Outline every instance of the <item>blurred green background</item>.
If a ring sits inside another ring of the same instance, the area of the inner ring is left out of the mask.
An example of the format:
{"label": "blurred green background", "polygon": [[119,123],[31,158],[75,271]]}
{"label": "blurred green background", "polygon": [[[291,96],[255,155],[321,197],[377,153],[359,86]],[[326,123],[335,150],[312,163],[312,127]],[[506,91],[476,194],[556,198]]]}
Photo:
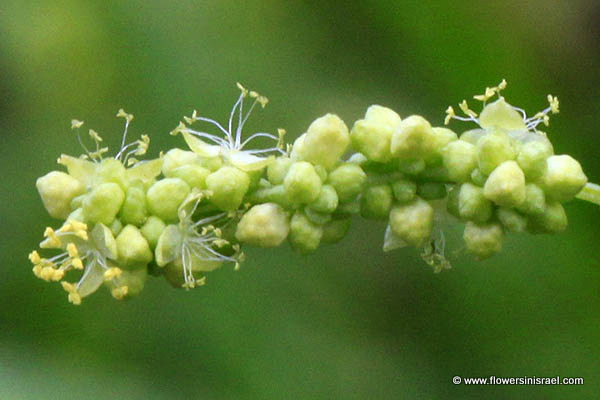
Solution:
{"label": "blurred green background", "polygon": [[[391,107],[404,116],[417,112],[441,125],[444,109],[506,78],[510,84],[504,95],[512,102],[534,112],[546,106],[545,94],[559,95],[562,113],[555,117],[548,132],[558,152],[578,157],[591,181],[600,182],[600,92],[600,4],[596,1],[363,1],[359,2],[251,0],[245,1],[43,1],[3,0],[0,6],[0,162],[2,167],[0,266],[0,399],[393,399],[470,399],[491,398],[570,399],[593,398],[600,390],[600,270],[600,215],[598,207],[579,202],[568,203],[569,231],[558,236],[510,236],[504,252],[481,264],[463,258],[449,271],[434,275],[412,249],[381,253],[383,226],[357,221],[349,237],[340,244],[322,248],[316,255],[302,256],[285,249],[249,251],[247,264],[237,273],[226,267],[210,275],[208,286],[189,292],[172,290],[163,280],[151,279],[142,295],[131,302],[114,302],[103,289],[74,308],[58,285],[35,280],[26,255],[37,246],[45,226],[58,224],[47,216],[33,186],[36,178],[53,169],[59,153],[80,154],[69,126],[71,117],[82,119],[116,147],[123,124],[113,116],[121,106],[136,116],[130,133],[151,135],[151,155],[183,143],[167,133],[195,107],[203,115],[225,120],[237,93],[236,80],[270,97],[269,107],[254,116],[250,125],[271,131],[285,126],[291,139],[303,132],[312,120],[327,112],[337,112],[350,126],[373,102]],[[452,376],[584,376],[585,386],[454,386]]]}

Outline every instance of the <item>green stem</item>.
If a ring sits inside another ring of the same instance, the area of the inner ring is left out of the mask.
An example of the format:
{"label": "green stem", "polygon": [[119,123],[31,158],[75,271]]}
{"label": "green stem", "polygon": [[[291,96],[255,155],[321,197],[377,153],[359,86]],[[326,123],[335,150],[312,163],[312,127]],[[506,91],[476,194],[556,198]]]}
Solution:
{"label": "green stem", "polygon": [[581,191],[576,196],[576,198],[590,202],[600,206],[600,185],[592,183],[587,183]]}

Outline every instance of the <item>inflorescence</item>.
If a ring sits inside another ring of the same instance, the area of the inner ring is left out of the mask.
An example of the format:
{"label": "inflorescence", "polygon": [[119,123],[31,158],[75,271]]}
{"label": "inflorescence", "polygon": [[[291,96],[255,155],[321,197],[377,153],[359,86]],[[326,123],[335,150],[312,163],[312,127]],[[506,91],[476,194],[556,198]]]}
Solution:
{"label": "inflorescence", "polygon": [[[459,134],[445,127],[434,127],[420,115],[403,118],[389,108],[373,104],[350,130],[337,115],[327,114],[317,119],[290,145],[284,143],[285,130],[279,128],[276,135],[262,131],[244,137],[243,128],[256,106],[266,107],[267,98],[238,84],[240,94],[225,126],[194,111],[170,133],[182,135],[190,150],[174,148],[154,160],[138,161],[148,150],[149,136],[127,143],[128,128],[134,117],[120,109],[117,116],[126,120],[120,150],[111,158],[97,131],[89,130],[94,150],[89,150],[80,134],[84,122],[73,119],[72,126],[85,153],[79,157],[63,155],[57,160],[68,172],[53,171],[38,179],[36,185],[47,212],[53,217],[64,221],[59,229],[46,228],[40,248],[57,250],[58,254],[45,259],[35,250],[29,256],[35,277],[61,283],[71,303],[77,304],[104,284],[116,299],[126,299],[140,293],[148,275],[164,277],[172,286],[189,289],[206,284],[206,274],[229,262],[239,268],[245,257],[241,246],[277,247],[287,240],[296,251],[313,252],[322,244],[335,243],[347,234],[352,216],[358,214],[367,219],[387,222],[383,245],[384,252],[409,245],[418,248],[424,261],[437,272],[450,267],[444,230],[448,223],[464,224],[464,250],[482,260],[501,250],[507,232],[554,233],[565,230],[568,221],[562,204],[576,197],[600,204],[600,186],[589,183],[578,161],[567,155],[556,155],[547,134],[537,129],[542,124],[548,127],[550,115],[560,112],[558,98],[548,95],[548,107],[530,117],[521,109],[508,104],[501,93],[506,87],[505,80],[473,98],[483,104],[478,114],[464,100],[458,105],[463,115],[457,115],[451,106],[446,111],[445,126],[454,120],[476,123],[476,127]],[[270,148],[247,149],[251,142],[260,137],[276,142]],[[192,129],[198,122],[207,123],[216,134]],[[244,101],[250,98],[253,104],[245,112]],[[355,153],[345,156],[350,147]]]}

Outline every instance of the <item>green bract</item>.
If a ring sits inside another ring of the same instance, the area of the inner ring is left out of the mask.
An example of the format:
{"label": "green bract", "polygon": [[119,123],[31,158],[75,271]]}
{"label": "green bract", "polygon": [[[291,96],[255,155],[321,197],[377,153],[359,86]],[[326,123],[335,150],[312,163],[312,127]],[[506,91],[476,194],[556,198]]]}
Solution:
{"label": "green bract", "polygon": [[[403,119],[393,110],[377,105],[370,106],[363,117],[354,122],[351,133],[336,114],[327,114],[313,121],[291,147],[283,141],[285,131],[279,128],[276,135],[261,131],[245,137],[243,127],[255,106],[265,107],[267,98],[238,84],[240,94],[225,125],[194,112],[170,133],[181,136],[191,151],[174,148],[154,160],[138,161],[150,145],[147,135],[127,144],[128,128],[134,117],[120,109],[117,115],[125,121],[121,150],[110,158],[97,132],[88,130],[94,145],[80,157],[61,155],[58,161],[68,172],[53,171],[37,179],[36,186],[49,215],[64,220],[59,229],[46,228],[40,248],[59,253],[47,259],[34,250],[29,256],[35,276],[46,281],[60,281],[71,303],[78,304],[105,283],[114,298],[127,299],[141,292],[148,274],[164,278],[175,287],[189,289],[203,285],[210,272],[228,262],[238,269],[245,258],[243,246],[278,247],[287,239],[294,250],[304,253],[317,250],[322,243],[333,243],[345,238],[353,217],[387,221],[383,241],[384,252],[409,246],[418,247],[423,260],[437,272],[450,267],[450,256],[446,256],[446,227],[450,224],[464,225],[463,238],[467,252],[482,260],[501,250],[505,232],[556,233],[567,228],[567,217],[562,203],[576,197],[600,204],[600,186],[588,183],[580,164],[568,155],[555,155],[551,140],[536,127],[558,112],[558,98],[548,95],[548,107],[531,117],[507,102],[501,94],[506,85],[505,81],[473,98],[484,103],[480,115],[464,100],[458,106],[462,113],[459,117],[452,106],[446,110],[445,124],[454,119],[476,123],[476,129],[466,129],[459,135],[447,128],[435,127],[422,116],[414,115]],[[277,142],[270,148],[251,148],[255,138]],[[79,270],[79,281],[71,283],[63,279],[73,270]],[[72,126],[81,141],[81,121],[72,120]],[[214,133],[194,126],[207,123]],[[242,105],[249,100],[253,103],[248,108]]]}

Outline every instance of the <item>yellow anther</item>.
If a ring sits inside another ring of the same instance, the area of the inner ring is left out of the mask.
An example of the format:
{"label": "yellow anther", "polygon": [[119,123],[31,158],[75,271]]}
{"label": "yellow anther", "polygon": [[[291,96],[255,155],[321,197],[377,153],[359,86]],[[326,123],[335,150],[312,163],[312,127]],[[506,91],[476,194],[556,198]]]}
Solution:
{"label": "yellow anther", "polygon": [[454,107],[449,106],[445,111],[446,115],[444,122],[445,125],[448,125],[450,121],[454,116],[455,118],[455,112],[453,108]]}
{"label": "yellow anther", "polygon": [[74,305],[80,305],[81,303],[81,296],[77,293],[69,293],[68,296],[68,301]]}
{"label": "yellow anther", "polygon": [[76,220],[70,219],[68,221],[72,226],[75,230],[87,230],[87,224],[84,223]]}
{"label": "yellow anther", "polygon": [[257,100],[260,104],[263,109],[267,104],[269,101],[267,97],[263,96],[258,96]]}
{"label": "yellow anther", "polygon": [[122,270],[120,268],[116,267],[113,267],[104,272],[104,280],[107,281],[108,281],[120,276],[122,274]]}
{"label": "yellow anther", "polygon": [[236,84],[236,85],[241,92],[242,92],[242,96],[245,97],[248,95],[248,90],[242,86],[238,81]]}
{"label": "yellow anther", "polygon": [[81,127],[84,123],[83,121],[75,120],[77,119],[72,119],[71,122],[71,128],[73,129],[77,129]]}
{"label": "yellow anther", "polygon": [[459,105],[460,109],[464,112],[463,113],[469,116],[474,118],[477,117],[477,113],[470,109],[466,100],[463,100]]}
{"label": "yellow anther", "polygon": [[64,290],[68,292],[69,293],[77,293],[77,291],[75,285],[71,283],[65,281],[64,280],[61,284]]}
{"label": "yellow anther", "polygon": [[479,101],[485,102],[495,95],[497,90],[498,89],[494,87],[494,88],[487,87],[484,94],[483,95],[479,95],[473,96],[473,98]]}
{"label": "yellow anther", "polygon": [[119,300],[123,300],[128,293],[128,286],[120,286],[122,287],[118,287],[112,290],[111,293],[113,297]]}
{"label": "yellow anther", "polygon": [[82,260],[78,257],[76,257],[72,259],[72,264],[75,269],[83,270],[83,265]]}
{"label": "yellow anther", "polygon": [[544,115],[543,118],[543,122],[545,126],[549,126],[549,122],[550,118],[548,115]]}
{"label": "yellow anther", "polygon": [[144,155],[149,147],[150,139],[148,135],[141,135],[141,139],[137,141],[138,145],[138,147],[135,153],[135,155]]}
{"label": "yellow anther", "polygon": [[187,128],[184,123],[180,121],[177,127],[170,132],[170,135],[175,136],[178,134],[187,130]]}
{"label": "yellow anther", "polygon": [[249,94],[250,97],[253,98],[258,98],[259,96],[259,94],[255,91],[250,91]]}
{"label": "yellow anther", "polygon": [[129,122],[131,122],[134,118],[133,114],[126,113],[121,107],[116,115],[117,117],[121,117],[126,119]]}
{"label": "yellow anther", "polygon": [[50,281],[53,275],[55,270],[51,267],[43,267],[41,270],[40,274],[40,278],[46,281]]}
{"label": "yellow anther", "polygon": [[557,97],[549,94],[547,97],[550,107],[552,113],[555,114],[559,112],[559,101]]}
{"label": "yellow anther", "polygon": [[79,256],[78,251],[76,245],[73,243],[69,243],[66,248],[66,249],[68,253],[70,255],[68,256],[74,258]]}
{"label": "yellow anther", "polygon": [[502,79],[502,80],[497,87],[498,91],[503,90],[505,89],[507,85],[507,81],[504,79]]}
{"label": "yellow anther", "polygon": [[92,129],[89,129],[89,134],[92,139],[97,142],[102,142],[103,140],[99,135],[97,132]]}
{"label": "yellow anther", "polygon": [[38,252],[34,250],[28,255],[29,259],[34,265],[39,264],[40,264],[42,260]]}
{"label": "yellow anther", "polygon": [[130,167],[138,162],[138,161],[140,161],[135,158],[132,157],[127,160],[127,166]]}
{"label": "yellow anther", "polygon": [[224,239],[217,239],[213,241],[214,245],[215,245],[219,248],[221,248],[229,244],[230,242]]}
{"label": "yellow anther", "polygon": [[62,243],[58,237],[55,232],[51,227],[47,227],[44,232],[44,236],[48,239],[43,242],[44,244],[43,248],[60,247]]}
{"label": "yellow anther", "polygon": [[51,277],[51,280],[57,282],[55,281],[59,281],[64,277],[65,273],[64,270],[53,269],[53,273]]}
{"label": "yellow anther", "polygon": [[38,264],[31,269],[36,277],[41,279],[41,272],[43,268],[42,265]]}

